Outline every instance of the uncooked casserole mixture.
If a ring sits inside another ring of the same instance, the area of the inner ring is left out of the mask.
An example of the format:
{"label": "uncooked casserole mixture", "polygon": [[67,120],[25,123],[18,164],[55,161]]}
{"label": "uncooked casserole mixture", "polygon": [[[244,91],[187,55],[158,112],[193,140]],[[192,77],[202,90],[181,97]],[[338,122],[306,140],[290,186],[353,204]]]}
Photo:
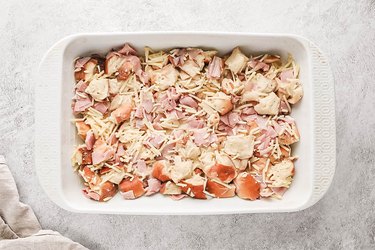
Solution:
{"label": "uncooked casserole mixture", "polygon": [[97,55],[79,58],[74,62],[76,83],[72,106],[75,117],[74,122],[81,141],[74,151],[72,161],[74,168],[82,178],[85,186],[83,192],[86,197],[99,201],[108,201],[118,192],[127,200],[160,193],[176,200],[189,196],[198,199],[237,197],[249,200],[268,198],[281,198],[293,181],[295,158],[290,146],[299,141],[300,137],[295,121],[290,115],[292,108],[303,96],[303,91],[299,78],[299,68],[291,56],[287,58],[269,54],[257,55],[246,54],[238,47],[225,55],[218,51],[195,48],[178,48],[166,51],[156,51],[146,47],[143,55],[126,43],[121,49],[111,51],[104,57]]}

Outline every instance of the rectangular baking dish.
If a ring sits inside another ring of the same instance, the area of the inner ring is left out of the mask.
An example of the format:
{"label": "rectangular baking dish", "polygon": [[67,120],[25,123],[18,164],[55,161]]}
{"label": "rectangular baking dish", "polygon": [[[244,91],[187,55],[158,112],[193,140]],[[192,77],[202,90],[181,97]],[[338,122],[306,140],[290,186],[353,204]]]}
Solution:
{"label": "rectangular baking dish", "polygon": [[[333,78],[326,58],[313,43],[304,38],[295,35],[279,34],[210,33],[204,32],[148,32],[144,33],[108,33],[72,35],[57,42],[45,55],[40,65],[35,97],[36,101],[35,116],[36,127],[35,146],[35,162],[40,183],[50,199],[64,209],[75,212],[121,214],[217,214],[271,212],[286,212],[302,210],[316,203],[326,192],[334,175],[335,163],[335,120]],[[144,45],[157,49],[165,49],[175,47],[200,47],[217,49],[222,53],[228,53],[233,48],[239,45],[244,52],[255,54],[270,52],[280,54],[284,57],[290,52],[300,66],[300,78],[304,88],[304,96],[301,102],[293,108],[292,116],[296,119],[302,140],[294,146],[294,153],[300,157],[296,162],[296,174],[291,187],[282,200],[265,200],[249,201],[238,198],[204,200],[186,199],[175,201],[159,194],[134,200],[124,200],[119,194],[107,202],[101,203],[90,200],[84,197],[81,192],[83,186],[77,174],[72,171],[70,158],[77,140],[74,126],[70,121],[73,117],[70,105],[74,87],[74,71],[73,62],[76,57],[96,53],[104,53],[125,43],[129,43],[142,53]]]}

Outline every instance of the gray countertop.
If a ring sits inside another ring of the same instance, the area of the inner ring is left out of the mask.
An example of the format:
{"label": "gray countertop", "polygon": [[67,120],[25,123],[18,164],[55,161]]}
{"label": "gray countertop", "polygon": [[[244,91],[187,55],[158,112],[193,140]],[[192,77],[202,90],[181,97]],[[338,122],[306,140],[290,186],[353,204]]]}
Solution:
{"label": "gray countertop", "polygon": [[[140,249],[144,248],[159,249],[170,247],[177,249],[230,249],[249,248],[287,249],[318,248],[343,249],[375,248],[375,117],[373,113],[375,106],[375,0],[353,1],[302,0],[298,1],[217,1],[171,1],[125,1],[121,0],[103,1],[25,1],[11,1],[2,1],[0,9],[0,49],[3,62],[0,71],[0,154],[4,154],[17,183],[22,201],[31,205],[44,228],[56,230],[91,249]],[[49,200],[39,185],[35,172],[33,160],[34,102],[34,87],[37,68],[42,56],[51,45],[64,36],[79,32],[128,31],[155,31],[159,30],[189,30],[292,33],[304,36],[316,43],[329,58],[335,79],[337,126],[337,164],[335,177],[331,187],[323,199],[311,208],[295,213],[226,215],[218,216],[130,216],[74,214],[61,209]]]}

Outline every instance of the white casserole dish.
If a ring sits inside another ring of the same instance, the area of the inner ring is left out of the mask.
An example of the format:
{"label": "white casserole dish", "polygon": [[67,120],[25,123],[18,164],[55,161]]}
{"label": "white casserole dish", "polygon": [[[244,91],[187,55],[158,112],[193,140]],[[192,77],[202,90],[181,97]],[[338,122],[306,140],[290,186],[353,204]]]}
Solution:
{"label": "white casserole dish", "polygon": [[[275,34],[214,33],[198,32],[148,32],[146,33],[117,33],[79,34],[67,37],[56,43],[45,55],[40,65],[39,72],[40,79],[37,83],[35,117],[36,125],[35,148],[35,162],[40,183],[51,200],[61,207],[69,211],[91,213],[142,214],[215,214],[298,211],[313,205],[325,194],[333,178],[336,161],[334,95],[332,74],[326,58],[313,43],[304,38],[295,35]],[[124,200],[119,194],[107,202],[100,203],[85,198],[81,192],[83,186],[78,175],[72,171],[70,158],[77,140],[74,126],[70,121],[73,117],[70,105],[74,87],[74,71],[73,62],[76,57],[93,53],[104,53],[129,41],[141,53],[145,45],[157,49],[177,47],[205,47],[216,49],[223,53],[227,53],[236,46],[240,46],[245,53],[273,52],[285,56],[290,52],[300,66],[300,78],[304,88],[304,96],[301,102],[293,108],[292,116],[296,119],[302,140],[294,146],[294,154],[300,156],[296,163],[296,174],[291,187],[282,200],[267,200],[247,201],[237,197],[224,199],[200,200],[187,198],[180,201],[175,201],[160,194],[135,200]]]}

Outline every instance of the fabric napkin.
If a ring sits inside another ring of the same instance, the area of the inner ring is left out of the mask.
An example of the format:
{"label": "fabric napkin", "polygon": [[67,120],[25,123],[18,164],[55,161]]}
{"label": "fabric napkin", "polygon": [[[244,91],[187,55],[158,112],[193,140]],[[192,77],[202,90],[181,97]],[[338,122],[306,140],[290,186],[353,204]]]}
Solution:
{"label": "fabric napkin", "polygon": [[49,230],[42,230],[40,225],[32,209],[27,205],[19,201],[19,196],[16,184],[10,171],[5,162],[5,158],[0,155],[0,249],[35,249],[42,250],[46,249],[50,250],[55,249],[64,249],[75,250],[88,249],[81,245],[64,237],[57,232]]}

